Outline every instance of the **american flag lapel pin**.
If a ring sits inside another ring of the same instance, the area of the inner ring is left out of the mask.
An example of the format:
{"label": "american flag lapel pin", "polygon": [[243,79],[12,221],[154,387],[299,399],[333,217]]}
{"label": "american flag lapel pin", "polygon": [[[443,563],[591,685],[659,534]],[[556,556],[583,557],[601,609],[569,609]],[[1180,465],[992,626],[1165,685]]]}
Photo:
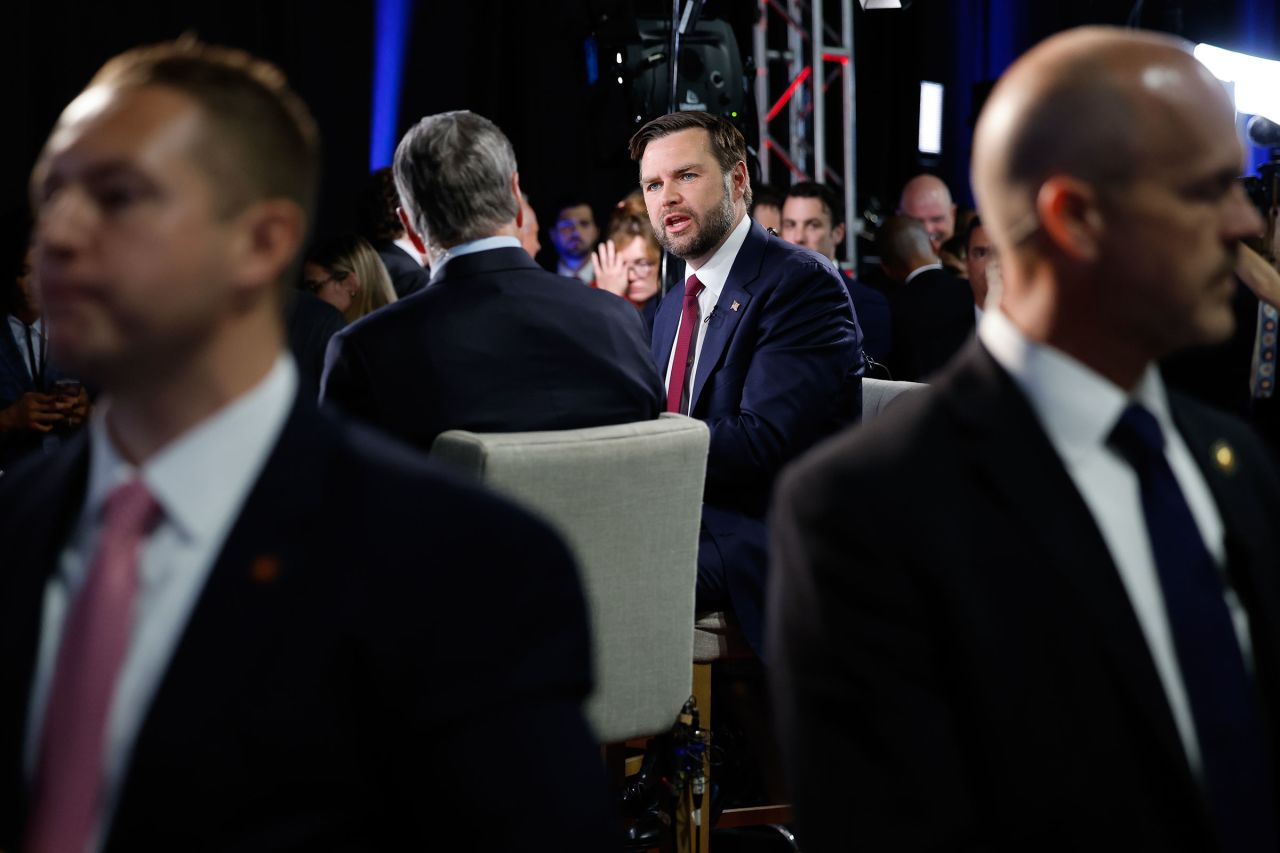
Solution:
{"label": "american flag lapel pin", "polygon": [[731,305],[730,308],[731,311],[736,312],[739,310],[740,304],[738,301],[734,300]]}

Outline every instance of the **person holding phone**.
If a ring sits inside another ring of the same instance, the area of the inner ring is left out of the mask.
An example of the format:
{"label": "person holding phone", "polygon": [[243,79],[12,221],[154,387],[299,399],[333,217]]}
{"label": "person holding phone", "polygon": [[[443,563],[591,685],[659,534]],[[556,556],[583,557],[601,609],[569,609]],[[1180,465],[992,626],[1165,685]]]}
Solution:
{"label": "person holding phone", "polygon": [[82,383],[65,375],[49,361],[48,339],[41,315],[39,290],[31,271],[34,258],[30,247],[26,247],[17,270],[0,295],[5,315],[5,328],[0,333],[0,471],[10,467],[20,458],[36,450],[57,445],[61,437],[84,423],[89,407],[89,397]]}

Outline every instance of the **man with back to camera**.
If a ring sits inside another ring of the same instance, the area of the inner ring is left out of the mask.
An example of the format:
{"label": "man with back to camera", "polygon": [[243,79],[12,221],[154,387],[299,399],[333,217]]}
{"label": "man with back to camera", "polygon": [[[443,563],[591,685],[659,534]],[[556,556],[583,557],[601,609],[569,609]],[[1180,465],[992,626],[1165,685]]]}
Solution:
{"label": "man with back to camera", "polygon": [[890,283],[888,289],[892,328],[892,350],[887,360],[895,380],[926,381],[950,360],[972,336],[975,326],[974,302],[969,285],[943,266],[931,244],[925,228],[916,220],[903,216],[892,216],[885,220],[875,237],[881,266]]}
{"label": "man with back to camera", "polygon": [[371,172],[365,189],[362,234],[372,245],[387,270],[397,297],[403,298],[424,288],[430,280],[429,271],[424,268],[422,256],[407,235],[398,214],[399,199],[390,167],[383,167]]}
{"label": "man with back to camera", "polygon": [[332,338],[320,396],[343,411],[427,451],[439,433],[453,428],[484,432],[568,429],[653,419],[662,411],[662,385],[649,356],[643,320],[626,301],[540,269],[517,239],[524,220],[514,151],[499,127],[472,112],[458,111],[425,117],[407,133],[397,148],[394,167],[407,234],[431,259],[432,283],[424,292],[369,315]]}
{"label": "man with back to camera", "polygon": [[[931,388],[798,463],[779,484],[774,517],[775,690],[802,841],[806,850],[887,849],[1276,851],[1276,732],[1280,719],[1280,481],[1257,438],[1243,424],[1165,389],[1154,362],[1178,348],[1222,339],[1232,331],[1231,300],[1241,241],[1263,225],[1236,180],[1243,160],[1229,97],[1183,42],[1155,34],[1093,27],[1055,35],[1020,58],[998,83],[977,122],[972,182],[1000,262],[1001,285],[973,342]],[[855,487],[882,498],[851,513],[846,496]]]}
{"label": "man with back to camera", "polygon": [[730,608],[757,653],[762,645],[766,542],[764,512],[775,476],[784,463],[859,415],[864,360],[859,329],[845,285],[828,261],[766,233],[745,214],[751,200],[743,136],[729,121],[703,112],[679,112],[653,119],[634,135],[630,144],[652,226],[665,250],[684,261],[684,283],[666,295],[659,307],[652,335],[653,359],[666,380],[667,409],[705,420],[711,433],[700,542],[697,600],[699,610]]}
{"label": "man with back to camera", "polygon": [[[781,235],[784,240],[814,251],[827,258],[839,269],[836,257],[837,248],[846,238],[843,207],[830,187],[812,182],[800,182],[788,188],[782,205],[781,222]],[[845,282],[854,305],[859,326],[864,336],[864,350],[874,361],[885,362],[891,350],[890,306],[887,297],[878,290],[858,280],[853,270],[845,273]]]}
{"label": "man with back to camera", "polygon": [[[543,525],[503,502],[431,470],[404,448],[315,412],[283,347],[281,308],[315,199],[318,139],[311,117],[277,69],[246,54],[185,39],[125,53],[106,64],[57,122],[33,172],[38,268],[56,356],[104,390],[87,431],[54,456],[6,473],[0,484],[0,769],[0,849],[33,851],[424,849],[440,836],[440,826],[422,819],[427,803],[486,849],[521,849],[533,824],[580,851],[605,849],[614,830],[597,751],[579,708],[590,687],[589,638],[574,566],[563,545]],[[499,764],[521,793],[496,808],[488,774]],[[469,604],[479,601],[497,622],[477,637]]]}

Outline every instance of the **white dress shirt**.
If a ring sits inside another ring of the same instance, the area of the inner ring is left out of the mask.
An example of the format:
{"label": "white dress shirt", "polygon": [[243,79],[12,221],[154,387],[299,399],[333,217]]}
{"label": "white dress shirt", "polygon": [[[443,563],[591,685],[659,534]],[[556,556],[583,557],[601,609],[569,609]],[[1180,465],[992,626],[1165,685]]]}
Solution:
{"label": "white dress shirt", "polygon": [[293,358],[283,353],[265,378],[246,393],[169,444],[136,469],[114,447],[106,422],[110,407],[109,399],[99,404],[89,424],[90,458],[84,506],[45,590],[42,627],[26,737],[26,768],[29,780],[36,770],[43,723],[65,616],[85,578],[101,533],[101,516],[106,496],[116,487],[139,476],[161,508],[161,519],[143,545],[139,559],[139,586],[130,641],[114,688],[104,745],[105,800],[90,849],[98,850],[117,799],[137,733],[204,583],[245,500],[276,443],[296,395],[298,380]]}
{"label": "white dress shirt", "polygon": [[931,263],[919,267],[911,271],[904,280],[903,285],[908,284],[914,279],[926,271],[945,269],[941,263]]}
{"label": "white dress shirt", "polygon": [[[704,287],[698,298],[701,321],[696,337],[694,359],[690,375],[689,396],[691,403],[694,379],[697,375],[698,364],[711,313],[718,301],[738,253],[744,243],[751,226],[751,218],[745,214],[713,256],[696,271],[687,261],[684,266],[684,279],[687,283],[689,276],[695,274]],[[679,340],[683,313],[673,342],[664,380],[669,388],[675,351],[674,341]]]}
{"label": "white dress shirt", "polygon": [[[1123,456],[1108,445],[1108,437],[1126,406],[1137,402],[1153,414],[1165,436],[1165,456],[1184,495],[1206,547],[1220,569],[1225,566],[1224,525],[1206,481],[1172,420],[1165,389],[1157,369],[1151,364],[1130,394],[1060,350],[1030,341],[1006,316],[993,306],[985,311],[978,333],[982,343],[1023,391],[1090,511],[1113,558],[1153,658],[1193,772],[1200,773],[1200,753],[1191,711],[1174,645],[1146,526],[1137,474]],[[1247,616],[1229,585],[1226,599],[1247,664],[1251,666]]]}
{"label": "white dress shirt", "polygon": [[426,267],[427,265],[422,255],[409,237],[406,235],[394,240],[393,244],[400,248],[420,265]]}
{"label": "white dress shirt", "polygon": [[591,284],[595,279],[594,270],[590,256],[588,256],[582,264],[576,269],[570,266],[561,259],[557,265],[557,274],[565,277],[576,278],[585,284]]}

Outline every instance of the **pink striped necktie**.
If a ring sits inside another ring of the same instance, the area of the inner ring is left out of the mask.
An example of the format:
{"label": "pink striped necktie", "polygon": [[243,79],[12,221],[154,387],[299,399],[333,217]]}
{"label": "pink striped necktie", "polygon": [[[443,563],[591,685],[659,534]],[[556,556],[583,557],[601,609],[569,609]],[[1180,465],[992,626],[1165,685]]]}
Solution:
{"label": "pink striped necktie", "polygon": [[113,489],[105,501],[99,544],[82,587],[72,604],[64,625],[46,711],[24,850],[28,853],[84,853],[103,805],[106,727],[116,683],[128,646],[138,585],[138,562],[141,543],[159,516],[159,507],[139,479]]}

